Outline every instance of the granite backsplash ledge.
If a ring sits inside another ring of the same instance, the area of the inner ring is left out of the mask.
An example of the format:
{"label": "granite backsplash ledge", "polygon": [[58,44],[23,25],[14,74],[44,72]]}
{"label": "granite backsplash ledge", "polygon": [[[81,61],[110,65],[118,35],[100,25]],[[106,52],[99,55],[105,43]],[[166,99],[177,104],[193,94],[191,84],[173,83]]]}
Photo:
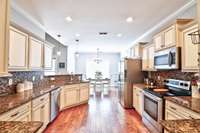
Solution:
{"label": "granite backsplash ledge", "polygon": [[171,71],[167,70],[169,71],[161,71],[149,72],[148,77],[149,78],[153,80],[157,85],[161,85],[161,86],[163,85],[163,81],[166,79],[170,79],[168,78],[175,79],[184,80],[191,81],[199,78],[194,75],[197,73],[189,72],[183,72],[180,70],[169,70]]}
{"label": "granite backsplash ledge", "polygon": [[[44,72],[42,71],[22,71],[18,72],[11,72],[12,75],[13,76],[8,78],[4,77],[0,78],[0,95],[3,94],[11,94],[16,92],[16,85],[25,81],[25,80],[30,81],[32,81],[33,83],[34,88],[45,86],[50,84],[55,85],[60,82],[77,82],[81,79],[76,75],[71,75],[53,76],[55,80],[52,80],[52,77],[48,77],[44,76]],[[9,79],[12,79],[12,83],[13,82],[11,86],[9,86]],[[35,77],[35,80],[33,81],[33,77]]]}

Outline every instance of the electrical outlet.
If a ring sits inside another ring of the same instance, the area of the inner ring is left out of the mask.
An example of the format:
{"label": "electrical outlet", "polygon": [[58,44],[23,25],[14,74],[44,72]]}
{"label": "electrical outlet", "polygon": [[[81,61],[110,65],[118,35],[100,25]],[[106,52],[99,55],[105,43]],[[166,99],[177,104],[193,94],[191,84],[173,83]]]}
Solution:
{"label": "electrical outlet", "polygon": [[56,79],[53,77],[51,77],[50,80],[53,81]]}
{"label": "electrical outlet", "polygon": [[161,80],[161,77],[159,76],[156,78],[159,80]]}
{"label": "electrical outlet", "polygon": [[32,79],[32,81],[35,81],[35,76],[33,76]]}
{"label": "electrical outlet", "polygon": [[8,83],[10,87],[13,83],[13,80],[11,79],[9,79]]}

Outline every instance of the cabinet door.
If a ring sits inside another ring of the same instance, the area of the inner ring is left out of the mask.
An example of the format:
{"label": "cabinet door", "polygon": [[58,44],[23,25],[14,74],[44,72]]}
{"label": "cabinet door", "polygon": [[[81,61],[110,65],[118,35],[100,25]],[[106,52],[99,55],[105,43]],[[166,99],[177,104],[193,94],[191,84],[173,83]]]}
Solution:
{"label": "cabinet door", "polygon": [[71,90],[66,90],[64,95],[65,101],[65,107],[74,105],[75,104],[78,102],[78,90],[76,89],[69,89]]}
{"label": "cabinet door", "polygon": [[143,50],[142,64],[142,70],[144,70],[148,69],[148,51],[147,47],[144,47]]}
{"label": "cabinet door", "polygon": [[27,69],[27,58],[28,54],[27,56],[28,51],[27,53],[28,43],[28,35],[12,27],[10,27],[10,33],[9,50],[9,68],[10,70],[15,69],[13,70],[22,69]]}
{"label": "cabinet door", "polygon": [[88,100],[89,98],[89,87],[83,87],[85,88],[80,88],[80,102],[83,102]]}
{"label": "cabinet door", "polygon": [[165,47],[169,47],[177,45],[176,44],[176,28],[174,24],[173,26],[172,26],[164,31],[164,39],[165,43],[164,41]]}
{"label": "cabinet door", "polygon": [[151,45],[148,49],[148,68],[152,70],[154,69],[154,45]]}
{"label": "cabinet door", "polygon": [[180,116],[175,113],[168,110],[166,110],[165,113],[165,120],[175,120],[184,119],[184,117]]}
{"label": "cabinet door", "polygon": [[37,106],[39,107],[35,107],[32,112],[32,121],[42,121],[42,115],[41,106]]}
{"label": "cabinet door", "polygon": [[52,61],[53,47],[47,44],[45,44],[44,47],[44,68],[47,69],[52,69]]}
{"label": "cabinet door", "polygon": [[163,34],[159,33],[161,34],[159,34],[154,37],[155,49],[155,50],[159,50],[163,48],[164,47],[163,40]]}
{"label": "cabinet door", "polygon": [[142,115],[143,107],[143,94],[141,89],[139,89],[138,92],[138,112],[141,116]]}
{"label": "cabinet door", "polygon": [[198,69],[198,45],[196,45],[192,44],[191,37],[190,38],[189,34],[198,30],[198,25],[194,25],[196,26],[193,26],[183,31],[183,35],[182,33],[183,38],[183,42],[182,45],[183,43],[182,52],[183,56],[182,57],[182,64],[183,62],[182,67],[183,71],[197,71]]}
{"label": "cabinet door", "polygon": [[7,68],[8,66],[7,67],[8,61],[7,63],[8,59],[8,48],[9,32],[9,14],[10,4],[10,0],[0,0],[0,77],[3,76],[7,76],[8,74]]}
{"label": "cabinet door", "polygon": [[42,53],[43,49],[43,42],[40,41],[36,39],[31,37],[30,39],[29,46],[29,68],[32,69],[41,69],[43,65],[43,59],[42,61],[43,55],[43,51]]}

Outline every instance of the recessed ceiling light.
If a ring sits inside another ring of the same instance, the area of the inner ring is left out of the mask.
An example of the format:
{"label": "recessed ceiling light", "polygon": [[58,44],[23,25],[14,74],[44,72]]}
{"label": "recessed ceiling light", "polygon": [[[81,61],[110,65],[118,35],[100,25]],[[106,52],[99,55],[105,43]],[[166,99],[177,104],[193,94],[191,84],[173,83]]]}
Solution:
{"label": "recessed ceiling light", "polygon": [[81,35],[79,34],[75,34],[76,37],[79,37]]}
{"label": "recessed ceiling light", "polygon": [[72,20],[73,19],[69,16],[65,18],[67,20],[65,21],[71,22]]}
{"label": "recessed ceiling light", "polygon": [[133,18],[132,17],[128,17],[126,20],[127,23],[129,23],[133,22]]}
{"label": "recessed ceiling light", "polygon": [[117,37],[122,37],[122,34],[120,32],[118,35],[117,33]]}

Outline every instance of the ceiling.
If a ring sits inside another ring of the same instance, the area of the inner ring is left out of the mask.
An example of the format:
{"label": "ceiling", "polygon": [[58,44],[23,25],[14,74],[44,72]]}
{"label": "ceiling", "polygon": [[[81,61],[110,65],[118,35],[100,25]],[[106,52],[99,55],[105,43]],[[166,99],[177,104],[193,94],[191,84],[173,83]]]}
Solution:
{"label": "ceiling", "polygon": [[[48,32],[52,35],[57,36],[55,35],[59,34],[63,35],[61,41],[66,45],[75,45],[75,39],[80,39],[79,46],[79,51],[87,52],[88,51],[96,51],[97,47],[102,51],[111,52],[115,52],[120,51],[131,44],[135,40],[166,17],[174,12],[189,2],[188,0],[12,0],[15,5],[29,14],[33,18],[43,25]],[[126,18],[132,16],[134,22],[130,23],[125,22]],[[108,36],[99,36],[98,32],[108,32]],[[65,18],[70,15],[73,20],[72,22],[67,22]],[[122,36],[120,38],[116,35],[121,32]],[[80,37],[76,37],[75,34],[80,34]]]}

